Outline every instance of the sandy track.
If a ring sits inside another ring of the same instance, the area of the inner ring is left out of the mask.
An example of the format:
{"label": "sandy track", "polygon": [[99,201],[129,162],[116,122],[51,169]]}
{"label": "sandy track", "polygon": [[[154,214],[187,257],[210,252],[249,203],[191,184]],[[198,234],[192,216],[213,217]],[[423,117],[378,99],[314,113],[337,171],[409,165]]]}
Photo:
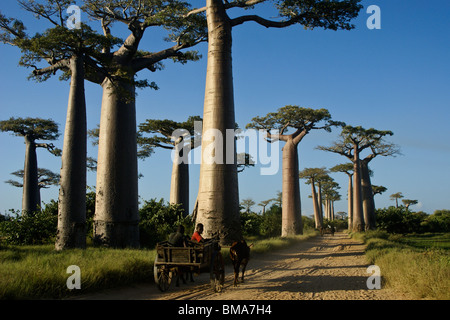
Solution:
{"label": "sandy track", "polygon": [[367,278],[371,275],[367,273],[368,264],[364,256],[364,245],[349,238],[346,234],[336,233],[335,236],[328,235],[316,237],[297,244],[287,249],[271,253],[252,255],[246,271],[245,282],[233,287],[232,266],[226,266],[226,278],[224,290],[220,293],[213,293],[209,286],[209,274],[203,274],[194,277],[195,282],[175,287],[174,282],[167,292],[161,293],[154,284],[140,285],[81,296],[77,299],[140,299],[163,300],[295,300],[337,299],[344,300],[383,300],[408,299],[405,295],[385,288],[378,290],[369,290],[366,284]]}

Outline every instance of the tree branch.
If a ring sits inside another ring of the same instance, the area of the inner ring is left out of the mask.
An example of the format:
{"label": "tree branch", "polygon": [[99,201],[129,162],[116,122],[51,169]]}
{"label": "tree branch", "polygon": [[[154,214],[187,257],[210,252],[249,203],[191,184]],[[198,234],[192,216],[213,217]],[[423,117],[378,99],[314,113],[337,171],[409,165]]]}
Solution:
{"label": "tree branch", "polygon": [[189,47],[191,45],[184,44],[178,45],[178,44],[167,49],[162,50],[158,52],[149,54],[139,58],[134,59],[132,63],[132,67],[135,72],[137,72],[143,69],[148,69],[151,71],[155,71],[153,67],[154,64],[163,60],[170,57],[175,57],[180,55],[179,50]]}
{"label": "tree branch", "polygon": [[[265,2],[267,0],[250,0],[246,1],[238,1],[231,3],[226,2],[224,5],[225,9],[235,8],[237,7],[241,8],[245,8],[253,6],[259,3]],[[200,13],[206,11],[207,7],[203,7],[192,10],[185,16],[187,17],[194,14]]]}
{"label": "tree branch", "polygon": [[232,19],[231,18],[231,23],[232,27],[242,24],[246,22],[251,21],[255,22],[267,28],[283,28],[294,24],[298,22],[301,18],[301,16],[297,16],[289,20],[283,21],[274,21],[263,18],[257,15],[244,15],[246,16],[242,16]]}
{"label": "tree branch", "polygon": [[58,70],[71,67],[70,66],[70,60],[68,59],[63,59],[53,64],[48,67],[42,68],[37,68],[34,66],[32,66],[36,69],[32,71],[33,75],[41,75],[49,73],[54,73]]}

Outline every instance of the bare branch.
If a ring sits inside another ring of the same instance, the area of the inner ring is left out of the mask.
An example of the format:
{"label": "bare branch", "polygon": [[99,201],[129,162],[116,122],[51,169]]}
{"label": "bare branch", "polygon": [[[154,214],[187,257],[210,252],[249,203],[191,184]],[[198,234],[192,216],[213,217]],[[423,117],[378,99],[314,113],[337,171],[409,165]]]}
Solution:
{"label": "bare branch", "polygon": [[232,26],[236,26],[242,24],[246,22],[251,21],[255,22],[267,28],[282,28],[290,26],[298,22],[301,18],[301,16],[297,16],[291,19],[283,21],[274,21],[263,18],[257,15],[244,15],[246,16],[241,16],[233,19],[231,20],[231,24]]}
{"label": "bare branch", "polygon": [[70,60],[68,59],[64,59],[62,60],[57,62],[48,67],[38,69],[37,67],[33,65],[29,65],[35,68],[36,69],[32,71],[33,75],[41,75],[49,73],[54,73],[58,70],[66,68],[69,68],[70,64]]}

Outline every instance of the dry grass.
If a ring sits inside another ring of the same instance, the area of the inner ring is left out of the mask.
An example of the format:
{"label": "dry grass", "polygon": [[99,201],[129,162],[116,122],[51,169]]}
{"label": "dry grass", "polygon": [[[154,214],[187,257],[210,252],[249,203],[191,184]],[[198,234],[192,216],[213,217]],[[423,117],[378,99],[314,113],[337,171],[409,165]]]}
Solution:
{"label": "dry grass", "polygon": [[450,256],[448,250],[440,248],[418,248],[405,244],[405,237],[398,236],[377,238],[369,234],[367,241],[367,247],[366,256],[370,263],[380,266],[381,273],[386,285],[404,292],[414,298],[421,299],[450,300]]}
{"label": "dry grass", "polygon": [[[97,291],[101,289],[110,288],[141,282],[152,282],[155,250],[135,249],[111,249],[90,247],[84,250],[78,249],[67,250],[60,252],[55,251],[53,245],[38,245],[34,246],[13,246],[0,248],[0,299],[42,299],[61,298],[74,293],[67,289],[66,282],[70,274],[66,273],[67,267],[71,265],[79,265],[81,272],[81,290],[76,290],[76,293],[84,293]],[[314,232],[309,231],[300,236],[285,238],[275,238],[258,240],[254,239],[248,242],[253,244],[252,253],[261,253],[281,249],[314,236]],[[223,248],[222,253],[226,261],[229,260],[229,249]]]}

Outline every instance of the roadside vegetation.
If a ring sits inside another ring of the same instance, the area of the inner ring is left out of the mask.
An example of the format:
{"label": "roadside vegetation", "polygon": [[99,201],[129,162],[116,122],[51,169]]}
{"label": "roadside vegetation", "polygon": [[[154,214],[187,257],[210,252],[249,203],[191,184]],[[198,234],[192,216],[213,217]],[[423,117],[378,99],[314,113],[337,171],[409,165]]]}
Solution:
{"label": "roadside vegetation", "polygon": [[[140,232],[142,245],[140,249],[116,249],[94,246],[91,237],[87,237],[87,249],[55,250],[54,241],[57,219],[57,204],[53,201],[45,205],[40,212],[33,215],[23,216],[12,210],[9,216],[3,216],[0,225],[0,268],[2,272],[0,279],[0,299],[58,299],[95,291],[138,283],[153,283],[154,247],[157,242],[165,240],[178,224],[183,224],[186,229],[186,235],[192,234],[193,226],[190,217],[183,217],[183,211],[177,206],[171,205],[161,200],[152,199],[143,202],[140,211]],[[310,227],[313,222],[309,217],[303,217],[305,231],[303,235],[280,238],[281,222],[281,208],[274,204],[264,215],[253,215],[242,220],[245,237],[249,244],[253,242],[252,253],[257,254],[282,249],[316,235],[314,229]],[[71,274],[67,272],[67,268],[72,265],[79,266],[81,271],[81,290],[68,290],[66,283]],[[87,195],[88,222],[88,230],[92,230],[92,218],[96,194],[92,192]],[[222,254],[226,263],[229,263],[229,248],[222,248]]]}
{"label": "roadside vegetation", "polygon": [[381,275],[385,286],[396,289],[415,299],[439,299],[446,300],[450,299],[450,210],[436,210],[431,216],[423,212],[414,212],[403,206],[392,207],[377,210],[377,230],[368,231],[361,233],[353,233],[352,237],[367,244],[366,257],[369,263],[380,267]]}
{"label": "roadside vegetation", "polygon": [[[0,216],[0,268],[2,272],[0,279],[0,299],[42,299],[63,298],[75,295],[138,283],[153,282],[153,268],[156,242],[165,240],[178,224],[184,224],[187,236],[192,234],[194,226],[190,216],[185,216],[180,206],[168,204],[163,200],[152,199],[147,201],[142,201],[140,211],[140,249],[116,249],[94,246],[92,236],[87,236],[87,249],[55,250],[54,244],[57,219],[57,201],[51,201],[34,215],[22,215],[17,211],[11,211],[8,215]],[[378,265],[381,269],[384,284],[419,299],[449,299],[450,259],[449,253],[450,243],[449,220],[450,210],[438,210],[432,215],[407,210],[403,207],[391,207],[377,210],[377,230],[355,233],[351,236],[367,243],[366,255],[369,263]],[[253,243],[252,254],[261,254],[284,248],[317,235],[314,218],[302,216],[304,235],[281,237],[281,208],[277,202],[259,214],[253,212],[247,207],[241,207],[241,226],[244,237],[249,244]],[[66,272],[70,265],[79,265],[81,272],[81,290],[67,290],[66,282],[71,274]],[[86,206],[89,235],[92,235],[92,224],[95,206],[95,191],[89,191],[86,198]],[[346,220],[339,219],[331,221],[324,219],[324,225],[331,225],[340,230],[347,229]],[[222,248],[222,254],[229,264],[229,248]]]}
{"label": "roadside vegetation", "polygon": [[367,245],[366,252],[366,257],[369,264],[379,266],[384,286],[396,289],[410,297],[416,299],[450,300],[450,233],[398,234],[394,234],[379,230],[353,234],[354,238],[364,241]]}

